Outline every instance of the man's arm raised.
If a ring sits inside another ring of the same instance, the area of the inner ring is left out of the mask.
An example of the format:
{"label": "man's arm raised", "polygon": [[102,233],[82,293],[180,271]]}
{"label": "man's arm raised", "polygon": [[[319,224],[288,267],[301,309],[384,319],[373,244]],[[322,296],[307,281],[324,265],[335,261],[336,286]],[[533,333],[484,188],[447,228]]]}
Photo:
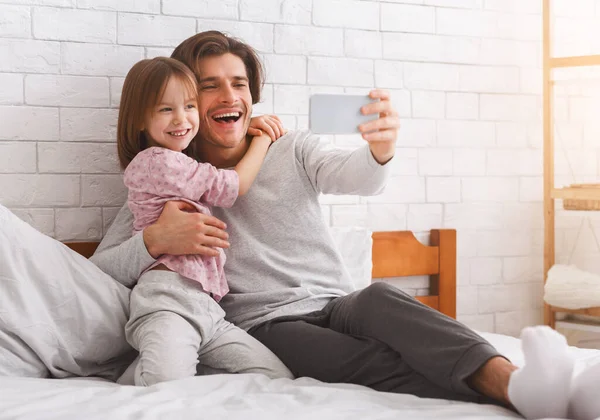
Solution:
{"label": "man's arm raised", "polygon": [[359,126],[359,130],[363,133],[363,138],[368,142],[365,146],[351,151],[320,141],[319,137],[309,134],[297,142],[297,157],[306,173],[314,189],[318,192],[326,194],[341,194],[367,196],[379,194],[383,191],[391,172],[391,165],[387,164],[394,156],[398,128],[400,124],[398,115],[391,105],[389,92],[382,90],[374,90],[370,92],[371,98],[380,100],[364,106],[361,112],[365,114],[378,114],[379,118]]}

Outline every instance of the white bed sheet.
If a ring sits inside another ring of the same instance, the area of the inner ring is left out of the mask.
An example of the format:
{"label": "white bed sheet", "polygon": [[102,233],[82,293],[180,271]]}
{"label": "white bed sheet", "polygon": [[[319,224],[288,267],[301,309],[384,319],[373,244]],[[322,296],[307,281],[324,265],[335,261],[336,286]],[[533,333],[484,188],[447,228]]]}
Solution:
{"label": "white bed sheet", "polygon": [[[213,375],[170,382],[147,388],[117,385],[113,383],[90,379],[66,379],[60,380],[21,378],[0,378],[0,419],[212,419],[243,420],[254,419],[268,420],[321,419],[450,419],[514,419],[520,416],[499,407],[419,398],[412,396],[378,392],[357,385],[325,384],[308,378],[271,380],[261,375]],[[521,364],[523,360],[518,339],[494,334],[482,334],[516,364]],[[571,348],[577,359],[577,370],[600,362],[600,351]]]}

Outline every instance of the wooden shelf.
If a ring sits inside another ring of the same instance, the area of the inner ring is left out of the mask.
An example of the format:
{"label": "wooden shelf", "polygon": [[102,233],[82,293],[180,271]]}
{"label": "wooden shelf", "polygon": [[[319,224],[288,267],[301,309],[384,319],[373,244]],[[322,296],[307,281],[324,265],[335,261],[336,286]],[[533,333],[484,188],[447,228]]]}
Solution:
{"label": "wooden shelf", "polygon": [[551,307],[552,312],[557,313],[563,313],[583,315],[593,316],[600,317],[600,307],[596,307],[583,309],[569,309],[552,306]]}
{"label": "wooden shelf", "polygon": [[589,200],[600,200],[600,188],[596,187],[565,187],[563,188],[554,188],[551,194],[552,198],[557,199]]}
{"label": "wooden shelf", "polygon": [[572,320],[567,318],[564,320],[556,321],[556,326],[557,328],[561,327],[566,329],[584,331],[596,333],[600,333],[600,324],[595,320]]}
{"label": "wooden shelf", "polygon": [[[600,55],[589,55],[552,57],[553,46],[552,21],[552,0],[542,0],[542,76],[543,84],[542,119],[543,141],[544,223],[544,243],[543,258],[544,282],[546,281],[548,272],[555,263],[556,256],[555,207],[555,200],[563,200],[563,207],[569,210],[581,210],[588,209],[598,211],[597,205],[600,201],[600,189],[598,184],[573,185],[562,188],[555,188],[555,156],[554,129],[554,94],[553,69],[573,67],[600,66]],[[579,314],[600,317],[600,307],[576,310],[572,310],[550,306],[544,302],[544,322],[551,327],[555,327],[557,313]]]}
{"label": "wooden shelf", "polygon": [[586,55],[582,56],[560,57],[553,57],[549,58],[549,67],[552,68],[580,67],[585,66],[600,66],[600,55]]}

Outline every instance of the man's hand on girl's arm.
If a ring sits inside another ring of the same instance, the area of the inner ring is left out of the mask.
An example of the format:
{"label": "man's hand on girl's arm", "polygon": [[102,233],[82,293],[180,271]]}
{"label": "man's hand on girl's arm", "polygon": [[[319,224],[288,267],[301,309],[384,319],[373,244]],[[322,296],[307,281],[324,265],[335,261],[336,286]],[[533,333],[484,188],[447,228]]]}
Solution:
{"label": "man's hand on girl's arm", "polygon": [[198,254],[208,256],[218,256],[218,248],[229,248],[228,236],[225,223],[215,217],[196,212],[194,207],[188,203],[180,201],[170,201],[165,204],[163,211],[156,222],[143,230],[143,239],[149,254],[156,259],[162,254],[183,255]]}

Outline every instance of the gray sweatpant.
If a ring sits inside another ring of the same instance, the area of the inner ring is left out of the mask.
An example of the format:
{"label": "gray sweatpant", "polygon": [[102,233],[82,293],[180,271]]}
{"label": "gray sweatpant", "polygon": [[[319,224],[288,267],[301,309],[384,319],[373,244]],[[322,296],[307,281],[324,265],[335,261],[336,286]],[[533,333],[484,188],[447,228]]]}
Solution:
{"label": "gray sweatpant", "polygon": [[291,370],[296,377],[307,376],[326,382],[339,382],[361,384],[380,391],[411,394],[426,398],[439,398],[463,401],[495,403],[490,399],[481,395],[469,387],[468,378],[488,360],[501,355],[493,346],[476,333],[458,322],[422,304],[397,288],[382,282],[372,284],[362,290],[332,300],[323,310],[300,316],[286,316],[273,319],[250,329],[250,333],[273,351]]}
{"label": "gray sweatpant", "polygon": [[[268,349],[253,337],[224,319],[225,313],[221,308],[208,294],[203,291],[199,283],[188,280],[176,273],[162,270],[152,270],[142,275],[131,293],[130,302],[130,318],[125,328],[126,338],[131,345],[140,352],[137,363],[128,369],[130,376],[134,368],[134,381],[136,385],[148,386],[160,382],[193,376],[197,373],[219,372],[240,373],[261,373],[273,378],[287,377],[293,378],[292,374],[280,360]],[[128,379],[121,379],[119,383],[128,383]]]}

